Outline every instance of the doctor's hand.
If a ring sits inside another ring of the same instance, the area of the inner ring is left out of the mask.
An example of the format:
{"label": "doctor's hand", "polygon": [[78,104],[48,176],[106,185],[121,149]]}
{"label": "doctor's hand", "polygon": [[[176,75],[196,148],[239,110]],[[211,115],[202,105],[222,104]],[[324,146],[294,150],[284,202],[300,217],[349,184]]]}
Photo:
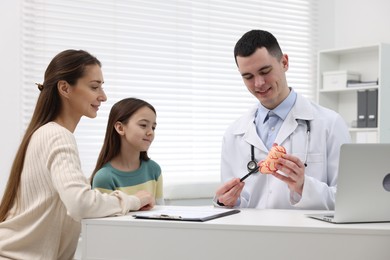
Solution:
{"label": "doctor's hand", "polygon": [[289,154],[284,154],[281,159],[280,157],[275,165],[275,166],[279,171],[285,174],[285,176],[277,172],[271,174],[286,183],[291,191],[297,192],[298,194],[302,195],[303,188],[305,175],[305,166],[303,162],[297,157]]}
{"label": "doctor's hand", "polygon": [[231,180],[222,185],[216,192],[216,199],[225,206],[230,207],[234,207],[244,187],[245,183],[241,182],[239,178],[235,178]]}

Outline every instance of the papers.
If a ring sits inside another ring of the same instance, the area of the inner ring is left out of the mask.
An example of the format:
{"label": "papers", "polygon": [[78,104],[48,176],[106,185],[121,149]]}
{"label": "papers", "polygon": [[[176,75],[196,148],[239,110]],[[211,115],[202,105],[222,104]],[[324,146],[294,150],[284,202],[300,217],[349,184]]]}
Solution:
{"label": "papers", "polygon": [[207,207],[202,207],[191,206],[187,207],[166,207],[150,210],[152,211],[138,212],[132,216],[138,219],[150,219],[167,220],[190,221],[195,221],[202,222],[238,213],[240,212],[240,210],[234,209],[230,209]]}
{"label": "papers", "polygon": [[347,82],[347,87],[360,87],[375,86],[377,87],[379,82],[378,80],[372,81],[358,81],[360,80],[354,81],[355,80],[350,80],[348,81]]}

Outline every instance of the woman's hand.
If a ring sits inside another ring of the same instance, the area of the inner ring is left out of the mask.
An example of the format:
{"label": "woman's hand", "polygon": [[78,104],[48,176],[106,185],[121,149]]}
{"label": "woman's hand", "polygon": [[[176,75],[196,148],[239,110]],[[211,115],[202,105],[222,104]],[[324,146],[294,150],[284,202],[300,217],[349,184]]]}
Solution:
{"label": "woman's hand", "polygon": [[135,194],[136,198],[137,196],[141,202],[141,205],[140,210],[149,210],[153,208],[155,204],[155,200],[154,198],[149,192],[145,191],[139,191]]}

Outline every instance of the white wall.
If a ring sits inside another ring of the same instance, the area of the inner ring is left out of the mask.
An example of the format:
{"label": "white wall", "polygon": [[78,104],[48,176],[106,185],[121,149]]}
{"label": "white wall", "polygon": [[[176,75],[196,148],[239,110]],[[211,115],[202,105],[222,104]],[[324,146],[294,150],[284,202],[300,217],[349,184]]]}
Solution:
{"label": "white wall", "polygon": [[379,42],[383,42],[390,43],[390,34],[389,30],[390,26],[390,17],[389,13],[390,9],[390,1],[386,0],[335,0],[335,37],[334,42],[336,48],[340,48],[375,44]]}
{"label": "white wall", "polygon": [[[10,167],[22,134],[20,98],[20,88],[21,84],[20,69],[20,54],[21,38],[20,40],[21,9],[20,5],[22,0],[14,0],[12,1],[0,1],[0,101],[0,116],[1,120],[0,143],[0,197],[2,196],[8,177]],[[319,29],[318,36],[320,41],[319,46],[322,49],[347,47],[361,45],[373,44],[379,42],[386,42],[390,43],[390,34],[388,28],[390,24],[390,17],[387,12],[390,10],[390,1],[386,0],[319,0]]]}
{"label": "white wall", "polygon": [[328,49],[333,48],[334,44],[335,26],[335,14],[334,9],[335,11],[334,2],[338,0],[319,0],[318,11],[318,19],[319,21],[318,26],[319,28],[318,35],[319,44],[318,49]]}
{"label": "white wall", "polygon": [[20,140],[21,132],[21,122],[20,95],[21,79],[20,75],[21,71],[20,66],[20,47],[21,43],[20,36],[20,22],[21,18],[20,11],[20,0],[15,0],[11,1],[0,1],[0,117],[1,121],[0,134],[0,197],[1,199],[8,177],[10,168]]}
{"label": "white wall", "polygon": [[318,35],[320,40],[319,49],[344,48],[376,44],[380,42],[390,43],[390,35],[389,31],[390,21],[390,15],[388,14],[390,9],[390,1],[386,0],[319,0],[319,31]]}

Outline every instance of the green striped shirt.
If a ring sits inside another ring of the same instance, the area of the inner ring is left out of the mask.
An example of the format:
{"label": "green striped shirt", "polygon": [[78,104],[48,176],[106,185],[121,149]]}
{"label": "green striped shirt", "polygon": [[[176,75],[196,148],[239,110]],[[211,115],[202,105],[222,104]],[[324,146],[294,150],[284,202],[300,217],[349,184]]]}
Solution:
{"label": "green striped shirt", "polygon": [[113,168],[110,163],[106,163],[101,169],[97,171],[93,181],[92,188],[97,189],[104,193],[110,193],[115,190],[120,190],[130,195],[134,195],[137,191],[144,190],[149,192],[156,198],[156,204],[160,205],[164,205],[163,192],[163,181],[160,167],[154,160],[149,160],[147,161],[141,161],[141,165],[137,170],[128,172],[123,171]]}

